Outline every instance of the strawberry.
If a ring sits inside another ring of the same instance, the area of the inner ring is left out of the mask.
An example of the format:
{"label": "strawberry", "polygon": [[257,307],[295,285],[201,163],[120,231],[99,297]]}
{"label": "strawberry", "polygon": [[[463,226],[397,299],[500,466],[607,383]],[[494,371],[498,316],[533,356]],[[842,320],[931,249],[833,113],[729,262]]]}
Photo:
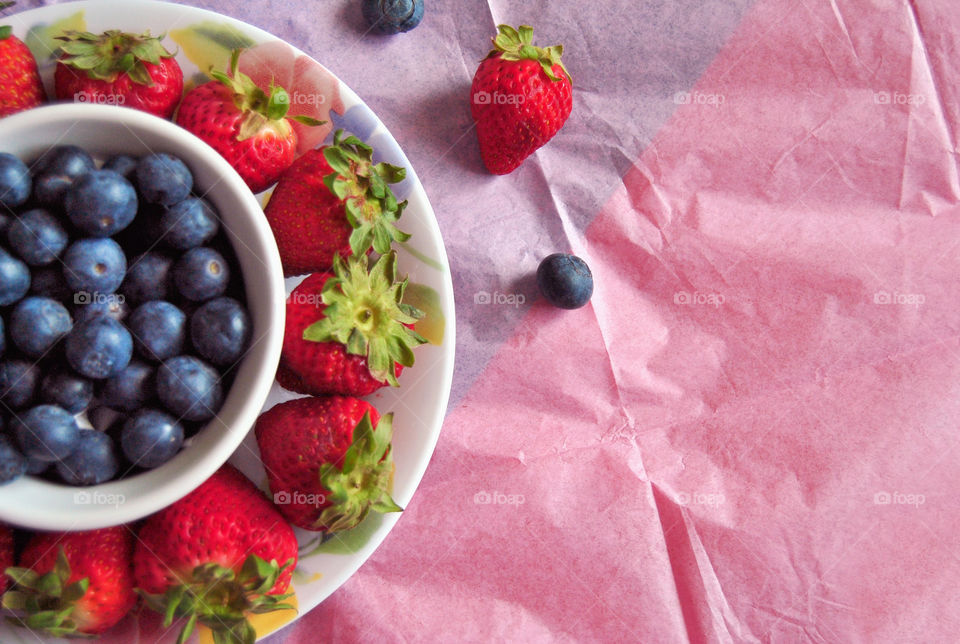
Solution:
{"label": "strawberry", "polygon": [[287,301],[284,340],[281,355],[281,385],[300,393],[364,396],[387,384],[397,386],[397,378],[403,366],[411,366],[414,360],[412,348],[427,341],[409,327],[423,314],[401,301],[408,281],[395,281],[396,253],[392,251],[380,257],[368,272],[368,255],[351,256],[345,260],[335,258],[334,273],[316,273],[310,276],[292,292]]}
{"label": "strawberry", "polygon": [[173,54],[167,51],[161,43],[162,37],[153,37],[148,32],[138,35],[111,29],[101,34],[71,31],[57,38],[62,41],[54,76],[54,86],[56,97],[61,100],[126,106],[144,111],[163,118],[171,117],[183,93],[183,73]]}
{"label": "strawberry", "polygon": [[293,530],[274,506],[242,473],[227,463],[190,494],[148,518],[139,533],[133,559],[136,584],[148,607],[165,615],[165,626],[169,626],[175,617],[188,617],[179,641],[186,641],[198,621],[214,632],[215,641],[252,643],[257,635],[245,617],[246,612],[264,613],[292,607],[284,603],[298,557],[298,545]]}
{"label": "strawberry", "polygon": [[20,567],[7,568],[7,574],[17,585],[3,596],[3,607],[18,612],[17,622],[33,630],[59,637],[74,634],[97,634],[106,631],[122,619],[136,604],[132,570],[133,534],[125,525],[98,530],[77,532],[36,533],[30,539],[20,557]]}
{"label": "strawberry", "polygon": [[[36,62],[31,52],[21,40],[12,34],[12,28],[8,26],[0,26],[0,117],[40,105],[45,101],[46,97]],[[4,2],[0,7],[7,6]]]}
{"label": "strawberry", "polygon": [[306,152],[294,162],[281,178],[264,210],[277,242],[285,274],[289,276],[328,270],[332,266],[334,254],[365,254],[371,247],[380,255],[389,252],[392,241],[405,242],[410,236],[394,226],[406,205],[406,201],[398,203],[388,185],[405,179],[405,169],[385,163],[372,164],[373,149],[352,135],[342,139],[343,130],[338,130],[331,145]]}
{"label": "strawberry", "polygon": [[259,417],[255,426],[255,433],[274,500],[281,513],[294,525],[309,530],[336,532],[353,528],[363,520],[371,510],[378,512],[393,512],[402,510],[390,497],[393,469],[390,448],[392,433],[392,413],[380,418],[376,409],[366,401],[352,397],[330,396],[300,398],[276,405]]}
{"label": "strawberry", "polygon": [[[291,101],[284,88],[274,85],[269,88],[269,93],[260,88],[247,76],[238,71],[240,50],[235,50],[232,55],[229,72],[210,71],[212,81],[200,85],[186,94],[177,113],[176,122],[203,140],[223,156],[244,180],[255,194],[274,184],[293,162],[297,146],[297,135],[286,115]],[[320,125],[320,121],[304,116],[295,116],[290,118],[306,125]]]}
{"label": "strawberry", "polygon": [[5,592],[8,584],[8,577],[1,571],[5,571],[10,567],[14,565],[14,537],[12,528],[4,524],[0,523],[0,596]]}
{"label": "strawberry", "polygon": [[506,25],[499,25],[493,49],[477,68],[471,88],[471,114],[476,124],[481,156],[488,170],[495,174],[506,174],[514,170],[531,154],[550,140],[561,128],[571,113],[572,105],[571,77],[561,61],[562,46],[554,46],[543,49],[532,45],[533,27],[521,26],[518,30]]}

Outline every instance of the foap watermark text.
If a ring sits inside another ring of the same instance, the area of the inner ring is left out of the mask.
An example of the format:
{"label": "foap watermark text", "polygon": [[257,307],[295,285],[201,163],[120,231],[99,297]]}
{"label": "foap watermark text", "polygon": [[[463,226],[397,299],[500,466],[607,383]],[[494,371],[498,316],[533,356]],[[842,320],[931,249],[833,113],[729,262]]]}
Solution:
{"label": "foap watermark text", "polygon": [[484,490],[476,493],[473,498],[474,503],[478,505],[513,505],[518,506],[525,504],[525,497],[521,494],[507,494],[497,491],[489,492]]}
{"label": "foap watermark text", "polygon": [[909,505],[917,508],[925,503],[925,495],[917,493],[904,493],[896,491],[891,492],[885,491],[877,491],[872,498],[875,505]]}
{"label": "foap watermark text", "polygon": [[502,293],[497,291],[491,292],[483,291],[479,291],[474,294],[474,302],[478,305],[504,305],[517,307],[521,306],[525,303],[526,299],[525,295],[521,293]]}
{"label": "foap watermark text", "polygon": [[706,305],[718,308],[725,302],[725,296],[720,293],[708,293],[679,291],[674,293],[674,303],[678,305]]}
{"label": "foap watermark text", "polygon": [[918,307],[925,303],[925,296],[920,293],[901,293],[897,291],[890,292],[882,290],[874,293],[873,302],[878,305],[892,305],[911,306]]}

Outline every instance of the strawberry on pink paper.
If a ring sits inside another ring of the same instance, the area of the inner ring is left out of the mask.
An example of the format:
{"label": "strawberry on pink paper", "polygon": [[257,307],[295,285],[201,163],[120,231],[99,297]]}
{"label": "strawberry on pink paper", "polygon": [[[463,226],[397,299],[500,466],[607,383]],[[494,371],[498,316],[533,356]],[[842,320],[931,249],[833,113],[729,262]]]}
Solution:
{"label": "strawberry on pink paper", "polygon": [[300,154],[321,144],[332,129],[333,125],[329,115],[331,111],[343,114],[344,106],[339,93],[339,82],[331,73],[306,55],[298,54],[291,46],[281,41],[272,41],[244,50],[239,61],[239,69],[248,76],[260,87],[269,87],[271,82],[285,88],[290,96],[289,116],[304,115],[327,123],[319,126],[307,127],[294,122],[293,126],[298,136],[297,154]]}

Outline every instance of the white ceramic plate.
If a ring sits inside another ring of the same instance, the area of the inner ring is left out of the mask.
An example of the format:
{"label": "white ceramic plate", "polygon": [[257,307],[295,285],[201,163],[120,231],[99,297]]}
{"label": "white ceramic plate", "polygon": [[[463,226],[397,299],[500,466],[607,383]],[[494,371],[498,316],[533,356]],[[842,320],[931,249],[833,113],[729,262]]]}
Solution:
{"label": "white ceramic plate", "polygon": [[[402,507],[407,505],[422,477],[438,439],[450,391],[454,358],[454,298],[446,254],[435,216],[415,172],[391,134],[360,98],[334,75],[300,50],[253,26],[216,13],[180,5],[140,0],[94,0],[54,5],[3,17],[2,23],[12,25],[14,34],[26,41],[38,58],[49,91],[54,63],[46,57],[55,42],[50,38],[66,28],[99,32],[109,29],[166,34],[167,49],[178,50],[177,59],[189,80],[209,65],[224,66],[232,46],[251,48],[241,59],[241,70],[254,77],[273,74],[292,97],[291,113],[306,112],[332,123],[318,133],[330,140],[329,127],[342,127],[371,144],[381,159],[407,168],[407,179],[394,188],[399,198],[410,201],[399,225],[413,237],[400,248],[400,273],[409,275],[415,304],[429,313],[418,329],[432,341],[416,349],[416,364],[401,375],[399,388],[385,388],[367,398],[383,413],[395,412],[393,453],[396,470],[393,496]],[[351,532],[320,544],[316,534],[298,530],[302,556],[293,581],[301,616],[332,594],[373,553],[402,514],[374,515]],[[105,642],[174,641],[176,632],[164,633],[153,619],[140,619],[134,614],[101,639]],[[265,479],[252,431],[230,460],[264,488]],[[297,617],[291,613],[256,617],[255,625],[261,638]],[[37,635],[0,624],[0,642],[37,642]],[[296,396],[274,385],[264,409]],[[300,280],[287,280],[288,291]]]}

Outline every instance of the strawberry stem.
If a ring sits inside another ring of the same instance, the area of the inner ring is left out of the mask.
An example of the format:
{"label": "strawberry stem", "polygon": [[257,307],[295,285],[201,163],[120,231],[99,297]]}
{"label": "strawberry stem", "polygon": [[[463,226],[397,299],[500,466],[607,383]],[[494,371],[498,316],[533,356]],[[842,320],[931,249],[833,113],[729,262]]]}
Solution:
{"label": "strawberry stem", "polygon": [[63,546],[58,551],[54,569],[41,576],[30,568],[12,567],[5,569],[5,574],[13,580],[15,587],[3,595],[2,604],[3,608],[17,612],[16,616],[7,619],[10,623],[57,637],[82,635],[72,617],[77,601],[84,597],[89,587],[89,578],[85,577],[70,584],[67,583],[72,573]]}
{"label": "strawberry stem", "polygon": [[398,202],[388,185],[404,180],[406,173],[404,168],[385,163],[372,164],[373,148],[354,136],[343,137],[343,130],[336,130],[332,144],[323,149],[324,157],[335,172],[324,177],[324,184],[344,203],[347,219],[353,229],[349,239],[351,250],[354,255],[365,254],[371,247],[380,255],[389,253],[392,241],[404,242],[411,236],[395,227],[408,201]]}
{"label": "strawberry stem", "polygon": [[494,49],[489,53],[488,58],[499,54],[503,60],[516,61],[527,59],[537,61],[550,79],[558,82],[562,79],[554,73],[553,68],[557,64],[569,81],[573,82],[561,59],[563,51],[562,44],[545,48],[536,47],[532,44],[533,28],[522,24],[518,29],[502,24],[498,27],[498,35],[492,39]]}
{"label": "strawberry stem", "polygon": [[172,58],[175,54],[166,50],[162,43],[162,36],[158,37],[151,36],[149,31],[139,35],[132,34],[116,30],[108,30],[99,35],[87,32],[69,31],[56,38],[64,43],[59,48],[59,62],[75,69],[85,72],[90,78],[113,82],[121,74],[127,74],[131,80],[140,85],[153,86],[153,81],[145,64],[157,65],[165,58]]}
{"label": "strawberry stem", "polygon": [[262,613],[295,608],[290,604],[283,602],[293,594],[272,595],[268,594],[284,571],[295,564],[292,558],[280,567],[275,560],[268,562],[252,553],[245,560],[238,572],[216,563],[207,563],[196,566],[181,584],[169,587],[164,594],[150,594],[137,590],[149,608],[164,615],[164,626],[169,627],[178,616],[187,618],[178,638],[178,643],[187,641],[198,622],[212,630],[215,643],[254,644],[257,635],[247,618],[247,613]]}
{"label": "strawberry stem", "polygon": [[375,429],[368,410],[354,428],[351,446],[344,455],[340,467],[330,463],[323,464],[319,471],[320,482],[329,493],[329,498],[332,502],[320,515],[316,525],[330,532],[338,532],[356,527],[371,511],[383,513],[403,511],[389,495],[393,471],[391,451],[393,413],[381,417]]}
{"label": "strawberry stem", "polygon": [[410,367],[414,361],[413,348],[427,341],[408,326],[414,324],[424,314],[402,300],[408,280],[396,281],[396,251],[381,256],[368,271],[368,255],[352,255],[345,261],[337,255],[334,260],[334,275],[325,281],[321,296],[324,306],[323,318],[306,328],[303,333],[304,340],[319,342],[337,342],[344,345],[348,353],[365,356],[372,376],[393,386],[398,386],[394,368],[395,363]]}

